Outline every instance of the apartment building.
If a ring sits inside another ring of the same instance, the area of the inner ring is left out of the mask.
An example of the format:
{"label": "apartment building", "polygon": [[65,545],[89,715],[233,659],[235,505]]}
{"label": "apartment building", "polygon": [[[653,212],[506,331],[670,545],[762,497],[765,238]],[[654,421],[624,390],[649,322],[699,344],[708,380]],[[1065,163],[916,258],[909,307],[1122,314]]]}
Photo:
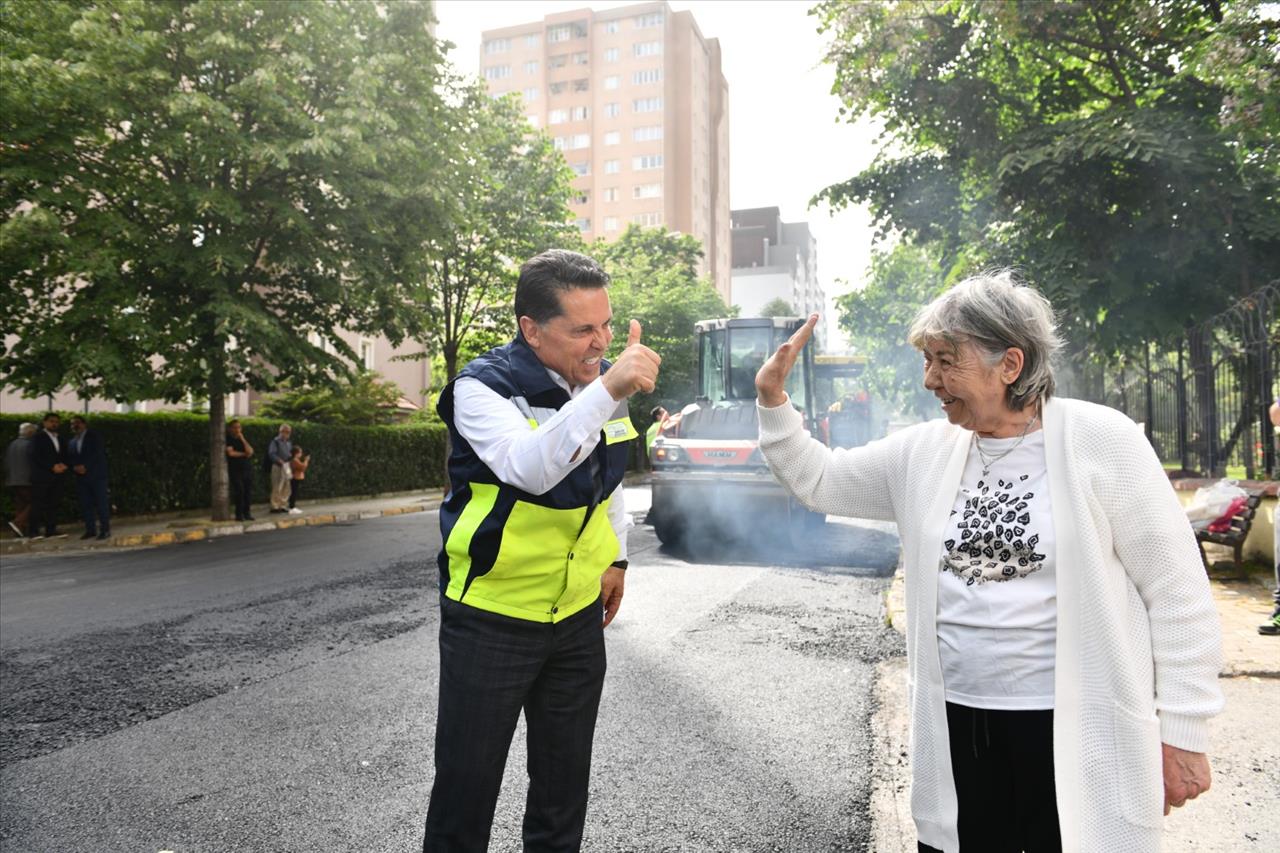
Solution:
{"label": "apartment building", "polygon": [[617,238],[630,222],[649,227],[662,226],[700,239],[705,251],[703,270],[727,301],[730,291],[728,95],[718,40],[704,38],[690,12],[673,12],[665,2],[649,2],[597,12],[588,9],[545,16],[544,20],[484,31],[482,35],[480,69],[492,95],[520,94],[531,124],[548,132],[576,174],[572,208],[585,238]]}
{"label": "apartment building", "polygon": [[[740,307],[741,316],[755,316],[772,300],[781,299],[792,305],[797,316],[806,316],[814,311],[825,313],[825,293],[817,274],[817,247],[807,222],[787,223],[782,221],[778,206],[735,210],[731,212],[732,266],[730,303]],[[819,352],[825,349],[824,323],[814,330]]]}

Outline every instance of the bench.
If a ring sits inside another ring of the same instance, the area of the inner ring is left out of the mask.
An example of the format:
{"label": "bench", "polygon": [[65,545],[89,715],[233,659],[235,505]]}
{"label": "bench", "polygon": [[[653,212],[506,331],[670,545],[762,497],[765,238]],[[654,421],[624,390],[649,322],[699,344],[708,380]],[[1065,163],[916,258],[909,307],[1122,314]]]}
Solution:
{"label": "bench", "polygon": [[1196,530],[1196,537],[1206,572],[1211,568],[1204,548],[1206,542],[1233,547],[1234,564],[1239,577],[1243,579],[1246,575],[1242,559],[1242,549],[1262,499],[1262,493],[1255,492],[1248,495],[1246,502],[1240,511],[1231,518],[1229,529],[1216,533],[1205,530]]}

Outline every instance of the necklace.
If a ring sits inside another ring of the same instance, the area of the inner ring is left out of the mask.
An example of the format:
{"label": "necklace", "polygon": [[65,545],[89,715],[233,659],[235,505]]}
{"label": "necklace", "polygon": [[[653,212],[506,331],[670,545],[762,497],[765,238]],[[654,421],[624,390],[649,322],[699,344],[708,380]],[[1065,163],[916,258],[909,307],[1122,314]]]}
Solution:
{"label": "necklace", "polygon": [[982,447],[980,438],[977,432],[974,433],[974,442],[982,463],[982,476],[987,477],[993,465],[1010,454],[1020,446],[1032,426],[1039,418],[1038,412],[1028,421],[1012,446],[995,456],[988,457]]}

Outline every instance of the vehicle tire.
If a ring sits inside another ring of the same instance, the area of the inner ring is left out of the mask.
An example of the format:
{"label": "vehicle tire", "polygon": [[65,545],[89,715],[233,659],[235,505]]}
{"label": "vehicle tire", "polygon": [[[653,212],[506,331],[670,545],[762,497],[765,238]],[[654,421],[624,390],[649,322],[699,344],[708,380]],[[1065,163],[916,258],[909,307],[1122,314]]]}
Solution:
{"label": "vehicle tire", "polygon": [[686,527],[684,523],[661,514],[655,514],[651,512],[648,519],[655,529],[655,533],[660,542],[670,548],[682,548],[685,542],[686,534]]}

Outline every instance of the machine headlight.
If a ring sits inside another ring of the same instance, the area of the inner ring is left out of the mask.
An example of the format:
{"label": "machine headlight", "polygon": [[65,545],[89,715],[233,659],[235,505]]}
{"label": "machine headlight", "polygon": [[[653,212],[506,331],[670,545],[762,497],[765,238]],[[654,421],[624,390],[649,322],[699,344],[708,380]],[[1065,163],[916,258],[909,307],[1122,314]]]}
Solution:
{"label": "machine headlight", "polygon": [[680,461],[682,457],[682,452],[678,447],[672,446],[655,446],[653,450],[654,462],[669,463]]}

